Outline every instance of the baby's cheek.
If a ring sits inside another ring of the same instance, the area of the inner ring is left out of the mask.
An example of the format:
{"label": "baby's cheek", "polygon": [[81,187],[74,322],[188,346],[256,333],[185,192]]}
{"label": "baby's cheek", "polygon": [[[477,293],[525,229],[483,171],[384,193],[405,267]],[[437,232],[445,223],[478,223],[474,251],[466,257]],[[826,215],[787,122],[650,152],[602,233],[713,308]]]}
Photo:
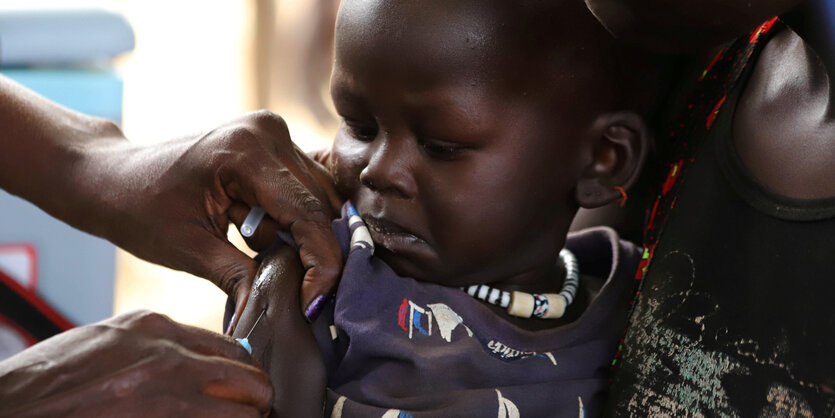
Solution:
{"label": "baby's cheek", "polygon": [[342,196],[350,198],[360,185],[359,176],[366,164],[365,154],[362,150],[366,147],[359,147],[355,145],[345,144],[337,138],[333,147],[333,153],[330,161],[329,170],[338,191]]}
{"label": "baby's cheek", "polygon": [[485,248],[492,248],[497,237],[496,227],[489,216],[485,216],[477,211],[469,211],[457,216],[435,217],[435,224],[432,229],[442,235],[443,248],[439,249],[444,253],[445,262],[455,265],[468,266],[485,262],[490,256],[485,253]]}

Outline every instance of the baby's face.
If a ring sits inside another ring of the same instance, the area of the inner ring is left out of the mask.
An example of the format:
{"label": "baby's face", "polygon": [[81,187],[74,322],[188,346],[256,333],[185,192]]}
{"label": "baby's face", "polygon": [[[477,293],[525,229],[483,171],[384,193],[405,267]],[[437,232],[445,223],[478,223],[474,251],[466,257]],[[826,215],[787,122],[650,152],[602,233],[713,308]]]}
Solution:
{"label": "baby's face", "polygon": [[537,269],[551,269],[576,208],[572,198],[573,189],[585,163],[576,157],[582,123],[571,120],[570,111],[560,112],[527,82],[516,82],[527,69],[507,57],[489,28],[496,26],[489,16],[445,10],[434,13],[409,2],[383,10],[359,1],[346,0],[342,3],[336,38],[336,55],[330,91],[342,122],[333,147],[333,173],[341,191],[348,196],[369,227],[378,254],[399,274],[452,286],[476,283],[503,283]]}

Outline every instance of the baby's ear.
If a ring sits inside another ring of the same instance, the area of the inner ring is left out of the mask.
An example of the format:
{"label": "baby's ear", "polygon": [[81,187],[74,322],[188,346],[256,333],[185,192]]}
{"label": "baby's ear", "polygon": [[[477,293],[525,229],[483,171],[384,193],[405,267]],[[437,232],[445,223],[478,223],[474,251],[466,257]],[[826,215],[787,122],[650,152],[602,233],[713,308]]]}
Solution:
{"label": "baby's ear", "polygon": [[629,111],[620,111],[600,115],[593,124],[590,131],[592,157],[590,164],[585,167],[576,187],[576,199],[581,208],[596,208],[622,198],[625,192],[637,179],[646,156],[649,142],[649,133],[643,118],[636,113]]}

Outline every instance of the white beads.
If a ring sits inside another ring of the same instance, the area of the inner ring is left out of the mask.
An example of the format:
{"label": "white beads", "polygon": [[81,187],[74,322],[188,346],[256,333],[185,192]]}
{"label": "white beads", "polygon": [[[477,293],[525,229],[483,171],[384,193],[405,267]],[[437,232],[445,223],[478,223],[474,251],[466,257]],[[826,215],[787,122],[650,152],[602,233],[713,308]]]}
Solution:
{"label": "white beads", "polygon": [[488,303],[506,308],[509,315],[525,318],[537,318],[548,319],[561,318],[564,314],[566,309],[574,300],[579,284],[579,264],[575,256],[568,249],[562,249],[559,254],[561,260],[566,270],[566,275],[560,293],[532,294],[519,291],[507,292],[484,285],[470,285],[466,290],[469,295]]}
{"label": "white beads", "polygon": [[567,304],[565,298],[560,294],[553,293],[539,294],[533,294],[517,291],[513,291],[511,295],[510,303],[507,311],[509,315],[525,318],[529,318],[533,317],[545,319],[551,319],[560,318],[564,315]]}

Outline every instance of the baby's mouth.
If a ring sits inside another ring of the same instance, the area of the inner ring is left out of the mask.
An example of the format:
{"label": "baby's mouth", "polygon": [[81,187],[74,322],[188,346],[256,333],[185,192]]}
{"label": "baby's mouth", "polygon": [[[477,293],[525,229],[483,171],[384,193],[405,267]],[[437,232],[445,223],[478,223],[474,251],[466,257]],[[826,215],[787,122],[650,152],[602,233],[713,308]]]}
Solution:
{"label": "baby's mouth", "polygon": [[416,245],[421,244],[426,244],[424,240],[418,237],[398,224],[385,219],[365,215],[363,218],[370,232],[373,241],[387,250],[395,253],[407,251]]}
{"label": "baby's mouth", "polygon": [[363,216],[363,219],[370,230],[374,231],[381,234],[391,235],[396,234],[405,234],[414,235],[399,225],[395,223],[382,218],[379,218],[371,216]]}

